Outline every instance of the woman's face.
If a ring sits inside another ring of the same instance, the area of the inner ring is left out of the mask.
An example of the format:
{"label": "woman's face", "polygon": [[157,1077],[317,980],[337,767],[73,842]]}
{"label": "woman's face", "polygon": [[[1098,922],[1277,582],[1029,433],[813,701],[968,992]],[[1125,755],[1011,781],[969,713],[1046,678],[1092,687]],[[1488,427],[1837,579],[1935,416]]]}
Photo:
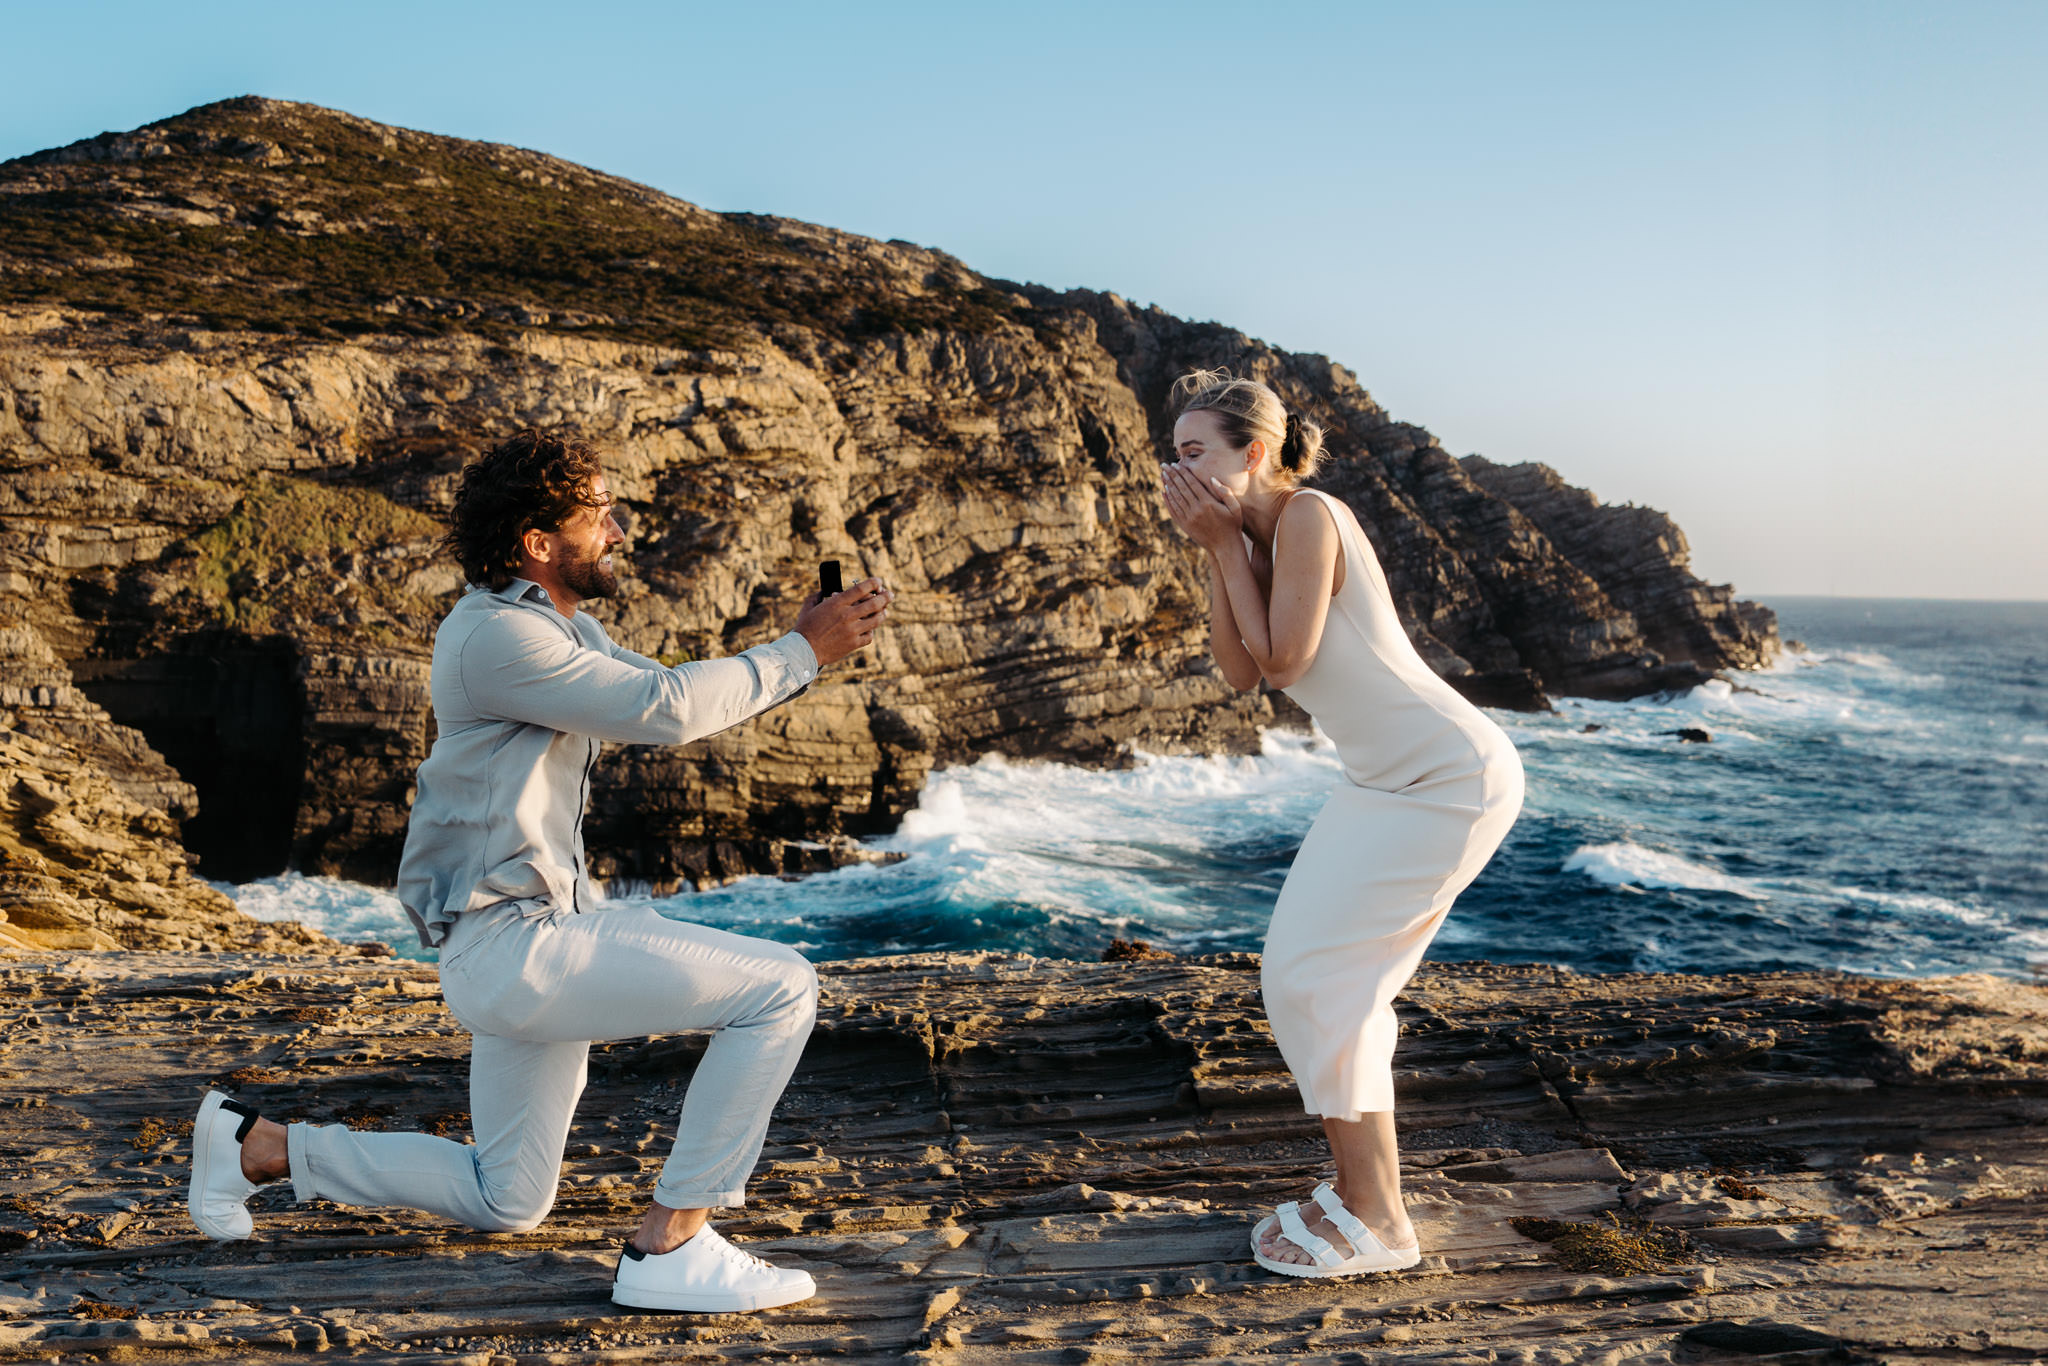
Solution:
{"label": "woman's face", "polygon": [[1217,413],[1209,410],[1197,410],[1182,414],[1176,421],[1173,434],[1174,448],[1179,464],[1204,480],[1214,478],[1236,495],[1242,495],[1250,485],[1252,477],[1246,466],[1255,446],[1262,453],[1265,444],[1256,441],[1241,449],[1232,445]]}

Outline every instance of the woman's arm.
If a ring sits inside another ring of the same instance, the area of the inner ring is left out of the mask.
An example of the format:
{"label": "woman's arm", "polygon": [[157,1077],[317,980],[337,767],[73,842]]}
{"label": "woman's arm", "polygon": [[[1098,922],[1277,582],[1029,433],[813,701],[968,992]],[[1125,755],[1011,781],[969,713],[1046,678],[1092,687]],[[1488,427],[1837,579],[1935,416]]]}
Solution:
{"label": "woman's arm", "polygon": [[1267,682],[1278,689],[1296,682],[1314,660],[1327,617],[1341,545],[1333,518],[1312,497],[1292,499],[1283,510],[1276,533],[1270,595],[1262,591],[1238,528],[1242,521],[1234,499],[1180,471],[1168,471],[1185,509],[1186,526],[1212,554],[1241,643]]}
{"label": "woman's arm", "polygon": [[1232,610],[1222,570],[1214,555],[1209,556],[1211,603],[1211,650],[1222,676],[1237,691],[1246,691],[1256,686],[1262,675],[1257,663],[1245,647]]}

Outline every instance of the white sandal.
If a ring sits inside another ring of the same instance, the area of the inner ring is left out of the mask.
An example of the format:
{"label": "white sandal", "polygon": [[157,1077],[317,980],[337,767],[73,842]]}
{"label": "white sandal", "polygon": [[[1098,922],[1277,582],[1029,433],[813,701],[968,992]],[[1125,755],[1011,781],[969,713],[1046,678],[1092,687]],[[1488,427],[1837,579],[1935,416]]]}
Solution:
{"label": "white sandal", "polygon": [[[1349,1255],[1340,1254],[1329,1242],[1309,1231],[1297,1202],[1282,1203],[1253,1229],[1251,1242],[1256,1264],[1270,1271],[1291,1276],[1321,1278],[1409,1268],[1420,1263],[1420,1247],[1390,1249],[1344,1206],[1329,1182],[1318,1185],[1311,1199],[1324,1217],[1352,1247]],[[1280,1234],[1316,1259],[1313,1265],[1282,1262],[1268,1257],[1260,1249],[1261,1242],[1277,1224]]]}

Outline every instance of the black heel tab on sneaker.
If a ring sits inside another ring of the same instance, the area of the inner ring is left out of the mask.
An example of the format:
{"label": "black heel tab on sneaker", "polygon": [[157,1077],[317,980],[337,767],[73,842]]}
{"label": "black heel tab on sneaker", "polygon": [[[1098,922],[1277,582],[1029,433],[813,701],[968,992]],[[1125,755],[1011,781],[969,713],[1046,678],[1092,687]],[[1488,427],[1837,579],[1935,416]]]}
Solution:
{"label": "black heel tab on sneaker", "polygon": [[623,1257],[636,1262],[644,1259],[648,1254],[628,1241],[623,1246]]}
{"label": "black heel tab on sneaker", "polygon": [[257,1122],[259,1115],[257,1111],[232,1099],[223,1099],[219,1108],[244,1117],[235,1133],[235,1140],[239,1143],[245,1141],[249,1133]]}

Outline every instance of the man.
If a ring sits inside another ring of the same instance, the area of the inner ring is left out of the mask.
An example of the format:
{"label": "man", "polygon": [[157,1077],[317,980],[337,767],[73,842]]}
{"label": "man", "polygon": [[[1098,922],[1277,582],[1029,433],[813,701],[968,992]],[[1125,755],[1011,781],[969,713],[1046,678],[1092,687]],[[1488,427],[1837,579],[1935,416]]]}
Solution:
{"label": "man", "polygon": [[711,1208],[740,1205],[774,1105],[793,1071],[815,1017],[816,976],[806,960],[782,945],[596,903],[588,875],[580,826],[600,741],[679,744],[715,733],[790,699],[828,665],[869,644],[893,596],[874,578],[803,606],[790,634],[731,658],[668,667],[615,645],[580,605],[617,593],[611,552],[625,540],[596,454],[581,442],[527,430],[465,469],[446,540],[472,585],[437,631],[430,684],[439,737],[423,765],[399,873],[399,894],[427,946],[439,946],[443,998],[473,1039],[470,1087],[474,1147],[420,1134],[357,1133],[341,1126],[277,1125],[218,1093],[209,1093],[195,1122],[189,1212],[211,1238],[245,1238],[254,1224],[244,1204],[259,1183],[290,1176],[297,1199],[424,1208],[487,1231],[534,1228],[551,1208],[590,1041],[689,1030],[716,1030],[692,1080],[652,1204],[621,1256],[613,1296],[625,1308],[728,1313],[791,1304],[816,1291],[807,1273],[776,1268],[728,1244],[706,1221]]}

